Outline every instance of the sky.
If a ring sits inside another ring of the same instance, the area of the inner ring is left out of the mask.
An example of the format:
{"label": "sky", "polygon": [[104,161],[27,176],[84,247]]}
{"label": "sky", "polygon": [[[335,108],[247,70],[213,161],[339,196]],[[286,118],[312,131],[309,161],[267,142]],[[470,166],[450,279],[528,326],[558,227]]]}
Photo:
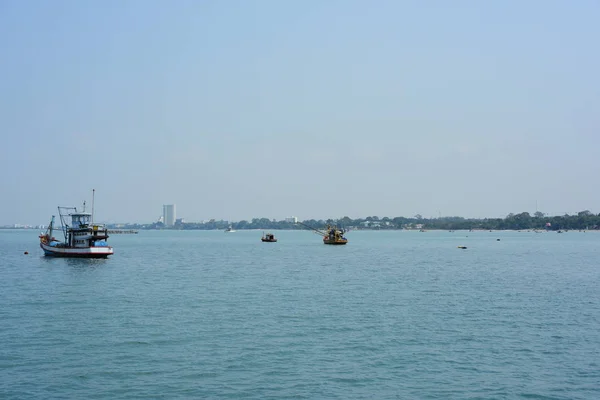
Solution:
{"label": "sky", "polygon": [[79,206],[95,192],[95,220],[109,222],[154,222],[162,213],[162,204],[176,204],[178,217],[187,221],[298,217],[311,218],[425,216],[503,217],[510,213],[542,211],[553,215],[588,210],[599,213],[600,72],[600,3],[594,0],[463,1],[301,0],[188,0],[0,0],[0,224],[47,224],[58,206]]}

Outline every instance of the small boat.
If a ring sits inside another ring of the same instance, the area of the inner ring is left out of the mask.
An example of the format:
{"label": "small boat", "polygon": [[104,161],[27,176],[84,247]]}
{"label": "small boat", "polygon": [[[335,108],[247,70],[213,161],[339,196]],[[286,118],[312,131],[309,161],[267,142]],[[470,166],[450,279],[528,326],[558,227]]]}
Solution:
{"label": "small boat", "polygon": [[227,229],[225,229],[226,234],[227,233],[236,232],[232,227],[231,223]]}
{"label": "small boat", "polygon": [[263,233],[263,237],[261,239],[262,242],[277,242],[277,240],[274,236],[273,234],[269,233],[268,232],[265,236]]}
{"label": "small boat", "polygon": [[467,247],[465,246],[457,246],[457,248],[462,249],[467,249]]}
{"label": "small boat", "polygon": [[346,231],[335,226],[327,225],[326,230],[317,229],[300,222],[297,222],[298,224],[303,226],[313,231],[313,232],[323,236],[323,243],[330,245],[344,245],[348,243],[348,240],[343,236]]}
{"label": "small boat", "polygon": [[[61,227],[64,237],[64,241],[59,241],[53,236],[55,220],[55,216],[53,215],[47,231],[39,236],[40,242],[40,246],[44,252],[45,256],[64,257],[93,258],[106,258],[114,253],[113,248],[107,244],[108,234],[107,228],[102,224],[93,223],[93,205],[92,208],[92,213],[85,213],[85,202],[83,212],[78,212],[76,207],[58,207],[59,214],[61,222]],[[70,221],[66,220],[70,217]]]}
{"label": "small boat", "polygon": [[335,245],[343,245],[347,244],[348,240],[343,236],[344,231],[339,229],[335,226],[332,227],[328,225],[326,231],[326,235],[324,235],[323,240],[324,244]]}

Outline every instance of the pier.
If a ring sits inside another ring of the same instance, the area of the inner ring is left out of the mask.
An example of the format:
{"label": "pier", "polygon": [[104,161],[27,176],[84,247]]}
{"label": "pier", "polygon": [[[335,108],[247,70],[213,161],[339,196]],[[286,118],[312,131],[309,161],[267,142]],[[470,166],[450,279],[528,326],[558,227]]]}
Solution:
{"label": "pier", "polygon": [[138,234],[138,230],[128,229],[109,229],[108,232],[110,234]]}

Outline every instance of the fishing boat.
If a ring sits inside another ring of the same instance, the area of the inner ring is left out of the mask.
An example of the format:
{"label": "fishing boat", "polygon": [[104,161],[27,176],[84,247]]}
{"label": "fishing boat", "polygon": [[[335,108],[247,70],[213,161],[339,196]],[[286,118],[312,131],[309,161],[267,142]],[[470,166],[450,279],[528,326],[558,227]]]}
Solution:
{"label": "fishing boat", "polygon": [[345,231],[337,226],[327,225],[326,229],[324,230],[314,228],[300,222],[297,223],[309,229],[318,234],[323,236],[323,243],[329,245],[343,245],[347,244],[348,240],[344,237]]}
{"label": "fishing boat", "polygon": [[262,242],[277,242],[277,240],[272,233],[268,233],[265,235],[264,233],[263,236],[261,239]]}
{"label": "fishing boat", "polygon": [[40,246],[46,256],[63,257],[94,258],[106,258],[114,253],[113,248],[107,244],[108,234],[107,228],[102,224],[93,223],[93,204],[92,207],[92,213],[85,213],[85,201],[83,211],[79,213],[76,207],[58,207],[58,209],[64,241],[59,241],[53,236],[55,229],[55,216],[53,215],[48,228],[45,233],[39,236],[40,242]]}
{"label": "fishing boat", "polygon": [[232,227],[231,223],[226,230],[225,228],[225,232],[227,233],[236,232]]}
{"label": "fishing boat", "polygon": [[343,236],[345,231],[339,229],[335,226],[329,226],[328,224],[327,228],[326,235],[324,235],[323,240],[324,244],[335,245],[343,245],[347,244],[348,240]]}

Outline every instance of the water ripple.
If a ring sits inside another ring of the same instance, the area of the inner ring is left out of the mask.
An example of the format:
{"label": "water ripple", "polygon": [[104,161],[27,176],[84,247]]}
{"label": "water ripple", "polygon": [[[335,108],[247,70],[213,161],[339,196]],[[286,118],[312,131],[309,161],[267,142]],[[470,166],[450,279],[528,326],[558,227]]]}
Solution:
{"label": "water ripple", "polygon": [[325,247],[308,232],[279,232],[277,246],[264,246],[257,240],[263,232],[142,232],[138,235],[114,235],[115,256],[108,260],[60,260],[15,252],[36,239],[23,232],[0,231],[0,273],[0,399],[45,398],[132,399],[147,398],[237,398],[260,399],[301,398],[378,399],[595,399],[600,398],[600,273],[596,264],[599,234],[547,235],[505,232],[497,233],[471,232],[460,239],[469,249],[456,251],[456,234],[440,232],[353,232],[348,247]]}

